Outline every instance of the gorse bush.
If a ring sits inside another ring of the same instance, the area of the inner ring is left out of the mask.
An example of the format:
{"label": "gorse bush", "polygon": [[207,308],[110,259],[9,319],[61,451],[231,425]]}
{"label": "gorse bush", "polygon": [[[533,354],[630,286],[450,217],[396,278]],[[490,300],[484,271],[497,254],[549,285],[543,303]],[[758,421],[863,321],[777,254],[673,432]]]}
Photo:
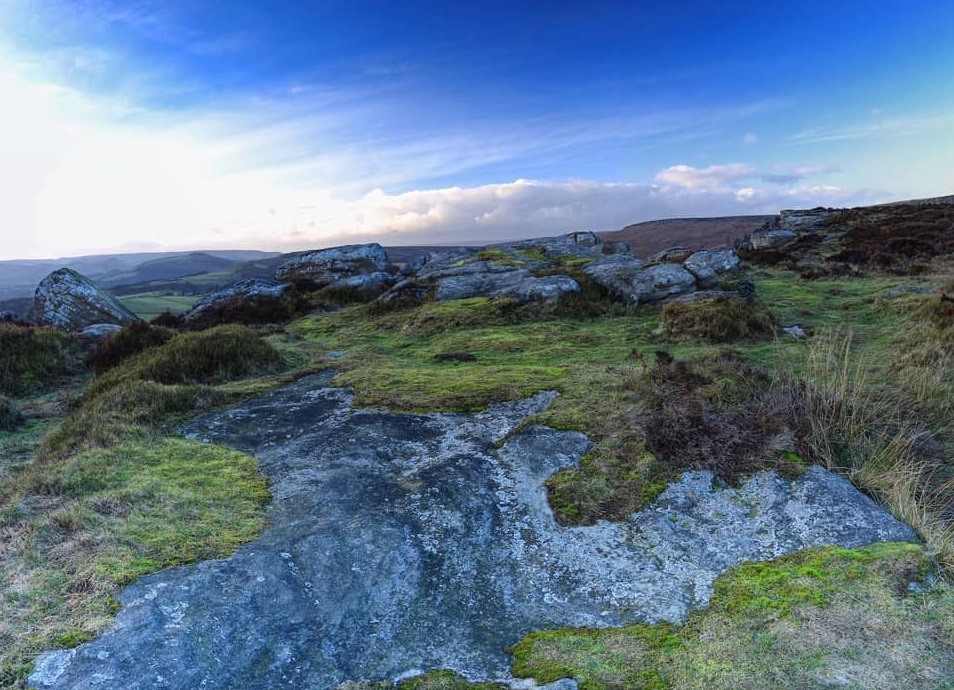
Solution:
{"label": "gorse bush", "polygon": [[0,323],[0,392],[15,396],[46,389],[60,381],[64,377],[81,372],[81,358],[79,344],[68,335],[58,330],[10,323]]}

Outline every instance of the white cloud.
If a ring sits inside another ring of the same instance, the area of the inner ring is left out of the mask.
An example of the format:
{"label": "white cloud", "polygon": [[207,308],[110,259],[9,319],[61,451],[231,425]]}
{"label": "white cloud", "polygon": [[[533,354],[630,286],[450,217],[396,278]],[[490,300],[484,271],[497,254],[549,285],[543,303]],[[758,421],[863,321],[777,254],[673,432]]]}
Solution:
{"label": "white cloud", "polygon": [[688,189],[713,190],[723,189],[728,183],[753,176],[756,172],[754,167],[747,164],[734,163],[723,165],[715,165],[700,169],[687,165],[677,165],[667,168],[656,175],[656,180],[671,185]]}
{"label": "white cloud", "polygon": [[752,145],[758,142],[760,138],[756,134],[752,133],[746,133],[743,138],[743,144],[748,145]]}

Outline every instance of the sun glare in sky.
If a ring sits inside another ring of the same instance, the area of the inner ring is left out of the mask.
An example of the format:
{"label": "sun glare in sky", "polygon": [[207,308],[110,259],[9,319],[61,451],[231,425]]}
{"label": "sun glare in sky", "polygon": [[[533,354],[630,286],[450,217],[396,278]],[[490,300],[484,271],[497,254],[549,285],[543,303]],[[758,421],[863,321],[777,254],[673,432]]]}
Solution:
{"label": "sun glare in sky", "polygon": [[197,248],[249,248],[284,251],[375,239],[386,244],[474,243],[555,234],[577,229],[612,230],[643,219],[772,213],[782,208],[851,205],[954,193],[954,89],[947,88],[954,63],[954,3],[877,2],[525,2],[521,3],[354,0],[305,3],[90,0],[3,0],[0,17],[0,259],[47,258],[86,253]]}

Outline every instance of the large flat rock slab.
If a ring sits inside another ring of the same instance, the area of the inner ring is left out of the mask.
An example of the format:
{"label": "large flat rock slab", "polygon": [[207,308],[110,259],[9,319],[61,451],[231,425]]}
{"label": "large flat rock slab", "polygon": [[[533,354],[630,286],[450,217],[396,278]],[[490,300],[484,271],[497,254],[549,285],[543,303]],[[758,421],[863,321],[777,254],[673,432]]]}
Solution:
{"label": "large flat rock slab", "polygon": [[878,540],[909,540],[915,535],[841,478],[815,467],[793,482],[765,472],[732,489],[716,485],[708,472],[687,473],[648,509],[619,524],[564,528],[555,523],[542,484],[552,472],[574,464],[591,447],[584,435],[536,426],[513,433],[528,416],[545,409],[555,394],[545,392],[521,402],[496,406],[483,413],[412,415],[353,409],[350,391],[329,387],[330,375],[310,377],[232,409],[200,417],[181,429],[186,436],[229,445],[254,454],[272,481],[271,525],[258,540],[239,549],[233,557],[155,573],[124,590],[122,608],[113,629],[78,649],[44,655],[30,680],[35,687],[60,689],[122,688],[126,690],[329,688],[345,680],[392,678],[428,668],[450,668],[472,679],[510,679],[506,647],[530,630],[559,626],[611,626],[633,621],[682,621],[691,608],[706,605],[714,578],[740,561],[769,559],[803,548],[831,544],[854,548]]}

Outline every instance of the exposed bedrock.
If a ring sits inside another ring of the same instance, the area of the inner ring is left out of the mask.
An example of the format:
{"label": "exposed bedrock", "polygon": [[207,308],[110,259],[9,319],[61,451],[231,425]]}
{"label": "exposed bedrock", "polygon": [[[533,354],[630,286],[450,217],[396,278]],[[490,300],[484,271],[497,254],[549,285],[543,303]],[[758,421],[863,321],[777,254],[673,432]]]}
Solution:
{"label": "exposed bedrock", "polygon": [[450,668],[472,679],[509,679],[510,659],[503,649],[529,630],[559,626],[614,626],[630,621],[682,621],[690,609],[707,603],[714,578],[739,561],[767,559],[825,543],[854,548],[877,540],[912,540],[913,534],[841,478],[816,467],[794,481],[767,472],[750,478],[739,489],[716,486],[709,472],[687,473],[648,509],[619,524],[567,528],[557,525],[547,504],[542,482],[554,471],[575,464],[591,445],[582,434],[534,426],[510,435],[529,416],[546,408],[555,394],[547,393],[475,414],[400,414],[352,409],[350,391],[328,387],[330,374],[309,377],[232,409],[200,417],[181,429],[185,436],[230,445],[256,455],[272,482],[270,525],[260,539],[239,549],[234,557],[156,573],[127,588],[120,599],[123,607],[112,630],[77,649],[44,655],[30,680],[35,687],[60,689],[123,688],[127,690],[329,688],[345,680],[393,678],[415,670]]}

